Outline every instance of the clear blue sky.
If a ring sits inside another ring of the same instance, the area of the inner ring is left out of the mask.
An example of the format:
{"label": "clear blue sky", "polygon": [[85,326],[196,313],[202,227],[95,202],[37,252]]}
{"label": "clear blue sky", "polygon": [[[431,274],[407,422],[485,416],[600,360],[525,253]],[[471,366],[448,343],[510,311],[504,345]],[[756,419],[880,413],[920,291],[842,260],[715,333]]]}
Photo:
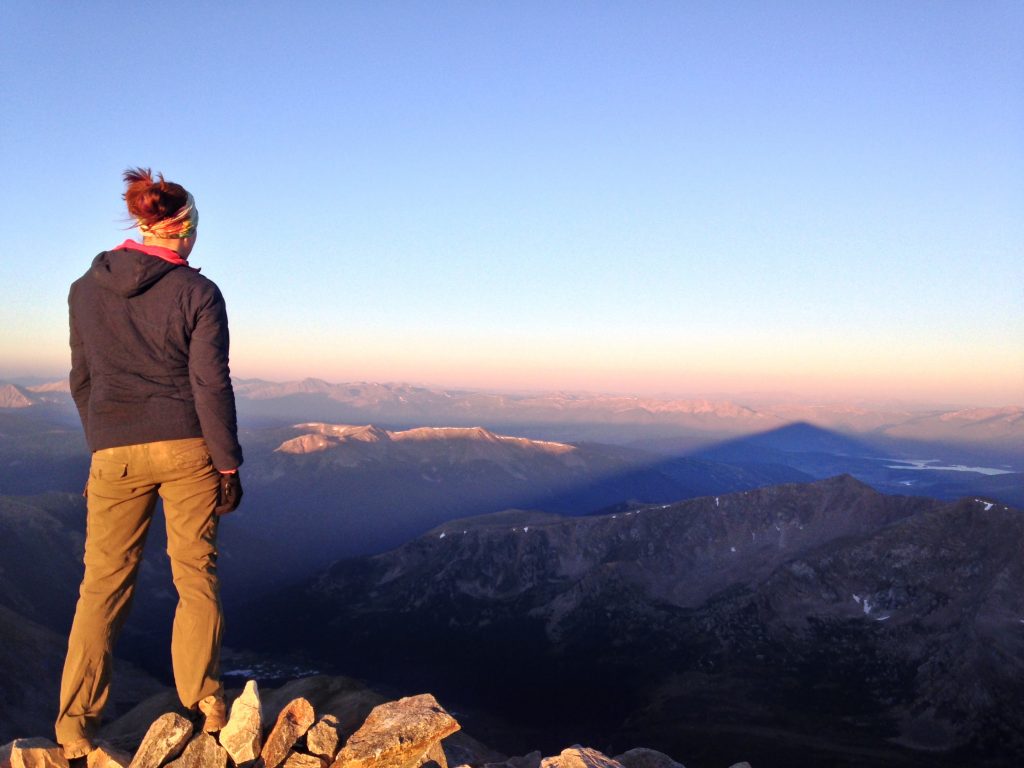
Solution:
{"label": "clear blue sky", "polygon": [[500,388],[566,388],[669,393],[792,391],[815,397],[887,397],[978,404],[1024,403],[1024,4],[1017,2],[474,2],[122,3],[7,0],[0,5],[0,225],[6,254],[0,265],[0,376],[66,372],[66,290],[95,254],[127,238],[120,172],[129,165],[151,166],[193,191],[202,216],[193,262],[220,285],[229,302],[235,375],[282,379],[393,380]]}

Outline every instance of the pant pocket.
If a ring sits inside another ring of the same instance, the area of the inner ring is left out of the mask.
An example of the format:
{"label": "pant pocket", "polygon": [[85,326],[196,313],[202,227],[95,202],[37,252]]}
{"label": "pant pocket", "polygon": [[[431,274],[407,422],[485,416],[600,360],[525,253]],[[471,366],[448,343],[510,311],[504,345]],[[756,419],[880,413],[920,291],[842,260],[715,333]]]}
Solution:
{"label": "pant pocket", "polygon": [[173,454],[173,463],[176,468],[182,470],[190,470],[199,469],[212,464],[212,460],[205,442],[181,450]]}
{"label": "pant pocket", "polygon": [[90,478],[98,480],[116,480],[126,477],[128,466],[126,462],[98,456],[94,455],[91,462],[90,469]]}

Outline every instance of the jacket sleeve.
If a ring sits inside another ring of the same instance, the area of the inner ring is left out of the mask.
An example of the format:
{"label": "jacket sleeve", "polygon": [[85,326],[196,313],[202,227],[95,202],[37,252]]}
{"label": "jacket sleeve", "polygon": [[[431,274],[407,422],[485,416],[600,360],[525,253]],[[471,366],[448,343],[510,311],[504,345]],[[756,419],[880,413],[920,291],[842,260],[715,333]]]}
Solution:
{"label": "jacket sleeve", "polygon": [[84,431],[88,438],[88,422],[89,404],[91,389],[91,374],[84,344],[77,327],[73,302],[74,290],[74,285],[69,294],[69,323],[70,333],[71,367],[69,378],[70,391],[77,408]]}
{"label": "jacket sleeve", "polygon": [[215,467],[219,470],[234,470],[243,462],[242,451],[237,438],[237,424],[235,403],[228,362],[229,338],[226,308],[220,292],[214,284],[208,283],[209,289],[201,293],[195,317],[195,324],[189,341],[189,376],[199,422]]}

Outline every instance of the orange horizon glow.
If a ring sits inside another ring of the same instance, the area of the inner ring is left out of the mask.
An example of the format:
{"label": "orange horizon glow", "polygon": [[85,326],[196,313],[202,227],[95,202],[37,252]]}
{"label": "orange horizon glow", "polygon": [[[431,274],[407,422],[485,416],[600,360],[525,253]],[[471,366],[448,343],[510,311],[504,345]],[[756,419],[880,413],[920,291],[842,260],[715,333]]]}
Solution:
{"label": "orange horizon glow", "polygon": [[[369,336],[319,344],[319,355],[297,346],[279,347],[271,357],[264,348],[239,343],[232,360],[236,376],[283,381],[309,377],[335,382],[354,381],[403,382],[450,388],[484,389],[492,391],[567,391],[630,394],[653,397],[692,397],[707,393],[784,393],[811,400],[904,401],[925,404],[953,404],[966,407],[1015,405],[1024,402],[1024,362],[985,346],[936,354],[933,349],[883,350],[869,344],[836,346],[795,341],[784,350],[741,340],[707,340],[674,345],[621,338],[576,339],[569,343],[524,338],[493,340],[465,336],[441,348],[433,340]],[[998,376],[975,376],[978,369],[1002,371]]]}
{"label": "orange horizon glow", "polygon": [[[841,345],[811,338],[791,339],[785,347],[766,339],[709,338],[674,342],[669,339],[633,339],[623,335],[564,338],[510,337],[497,339],[464,333],[443,338],[379,333],[351,334],[341,338],[326,331],[307,335],[297,341],[285,335],[238,333],[233,341],[231,361],[233,376],[278,381],[318,378],[333,382],[363,381],[398,382],[446,388],[514,392],[566,391],[632,395],[661,398],[692,397],[741,398],[752,393],[792,397],[808,401],[909,402],[923,406],[978,407],[1024,405],[1024,356],[987,344],[943,350],[922,344],[912,349],[886,349],[869,340]],[[3,355],[0,378],[22,376],[64,378],[69,361],[63,350]]]}

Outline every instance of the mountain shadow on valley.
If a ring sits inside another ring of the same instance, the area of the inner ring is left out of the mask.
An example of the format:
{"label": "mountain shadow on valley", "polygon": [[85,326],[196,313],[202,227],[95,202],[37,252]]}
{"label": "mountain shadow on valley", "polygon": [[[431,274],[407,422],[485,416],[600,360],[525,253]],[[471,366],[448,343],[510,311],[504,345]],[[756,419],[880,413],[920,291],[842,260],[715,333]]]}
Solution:
{"label": "mountain shadow on valley", "polygon": [[[1013,454],[985,451],[937,442],[898,440],[885,436],[849,435],[804,422],[796,422],[769,431],[733,439],[692,451],[669,440],[645,441],[636,445],[648,450],[672,454],[678,453],[689,458],[755,470],[759,468],[785,466],[817,479],[848,473],[884,493],[911,493],[949,500],[969,495],[981,495],[1014,506],[1024,506],[1024,473],[1010,469],[1018,465],[1019,457]],[[914,468],[912,460],[930,460],[935,468]],[[956,468],[939,469],[950,465],[962,465]]]}

